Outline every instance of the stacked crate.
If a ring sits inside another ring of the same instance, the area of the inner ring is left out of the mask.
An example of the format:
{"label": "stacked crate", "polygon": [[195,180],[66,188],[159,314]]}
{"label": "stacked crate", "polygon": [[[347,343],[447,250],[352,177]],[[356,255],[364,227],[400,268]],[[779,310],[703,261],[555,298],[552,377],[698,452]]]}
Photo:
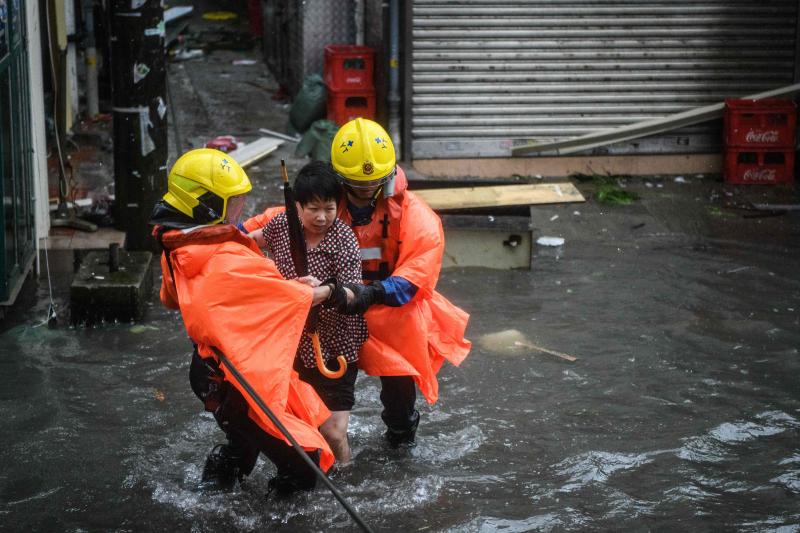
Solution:
{"label": "stacked crate", "polygon": [[328,119],[340,125],[358,117],[374,119],[376,106],[375,93],[373,82],[374,60],[374,51],[370,48],[365,46],[345,45],[327,45],[325,49],[324,78],[328,90],[327,111]]}
{"label": "stacked crate", "polygon": [[794,168],[797,118],[796,104],[792,100],[776,99],[727,99],[724,116],[724,133],[725,151],[724,174],[725,182],[736,184],[771,184],[792,182],[794,178]]}

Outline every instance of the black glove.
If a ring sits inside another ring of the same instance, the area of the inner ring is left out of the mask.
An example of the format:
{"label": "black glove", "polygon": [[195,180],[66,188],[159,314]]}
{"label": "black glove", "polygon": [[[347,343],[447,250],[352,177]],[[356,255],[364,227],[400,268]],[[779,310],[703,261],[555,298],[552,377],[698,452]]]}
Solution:
{"label": "black glove", "polygon": [[344,288],[348,288],[354,293],[354,297],[353,301],[337,309],[338,312],[349,315],[363,314],[372,305],[385,303],[385,291],[381,281],[376,281],[368,285],[349,283],[342,284]]}
{"label": "black glove", "polygon": [[322,304],[323,307],[327,309],[333,309],[338,312],[343,313],[340,309],[344,309],[347,304],[347,299],[343,284],[340,284],[336,278],[332,277],[324,281],[320,286],[328,285],[331,289],[331,293],[328,298]]}

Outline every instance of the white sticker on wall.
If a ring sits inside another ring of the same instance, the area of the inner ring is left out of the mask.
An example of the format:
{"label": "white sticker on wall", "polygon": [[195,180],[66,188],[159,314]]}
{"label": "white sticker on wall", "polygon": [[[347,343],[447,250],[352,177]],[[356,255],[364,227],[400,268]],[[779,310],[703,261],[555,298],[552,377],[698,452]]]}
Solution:
{"label": "white sticker on wall", "polygon": [[151,69],[146,65],[142,63],[135,63],[133,69],[133,78],[134,84],[138,83],[147,76]]}
{"label": "white sticker on wall", "polygon": [[139,116],[140,130],[140,137],[141,155],[145,156],[157,148],[150,135],[149,130],[153,126],[149,116],[149,109],[145,107],[140,110]]}

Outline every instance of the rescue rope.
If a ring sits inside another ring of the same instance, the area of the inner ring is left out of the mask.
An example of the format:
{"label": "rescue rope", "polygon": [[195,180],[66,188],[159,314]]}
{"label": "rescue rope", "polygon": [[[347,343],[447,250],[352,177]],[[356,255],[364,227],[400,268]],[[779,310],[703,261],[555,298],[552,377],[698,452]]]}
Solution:
{"label": "rescue rope", "polygon": [[357,512],[344,498],[344,497],[320,468],[309,456],[271,410],[229,360],[217,347],[211,347],[215,354],[272,422],[290,442],[305,463],[314,471],[318,478],[322,481],[362,530],[369,533],[372,533],[372,529],[366,524]]}
{"label": "rescue rope", "polygon": [[45,236],[45,264],[46,268],[48,285],[49,303],[46,322],[50,325],[54,325],[57,318],[56,310],[53,297],[52,288],[48,251],[49,243],[47,236]]}

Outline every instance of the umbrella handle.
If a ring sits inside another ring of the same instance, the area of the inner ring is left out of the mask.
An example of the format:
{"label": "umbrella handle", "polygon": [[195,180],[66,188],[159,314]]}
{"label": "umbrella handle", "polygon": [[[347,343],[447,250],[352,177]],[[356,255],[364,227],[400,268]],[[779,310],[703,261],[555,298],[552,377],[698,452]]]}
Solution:
{"label": "umbrella handle", "polygon": [[322,375],[330,379],[337,379],[343,376],[347,369],[347,361],[341,354],[337,358],[340,368],[336,371],[332,371],[327,368],[322,357],[322,351],[319,339],[318,333],[308,333],[313,345],[317,367]]}

